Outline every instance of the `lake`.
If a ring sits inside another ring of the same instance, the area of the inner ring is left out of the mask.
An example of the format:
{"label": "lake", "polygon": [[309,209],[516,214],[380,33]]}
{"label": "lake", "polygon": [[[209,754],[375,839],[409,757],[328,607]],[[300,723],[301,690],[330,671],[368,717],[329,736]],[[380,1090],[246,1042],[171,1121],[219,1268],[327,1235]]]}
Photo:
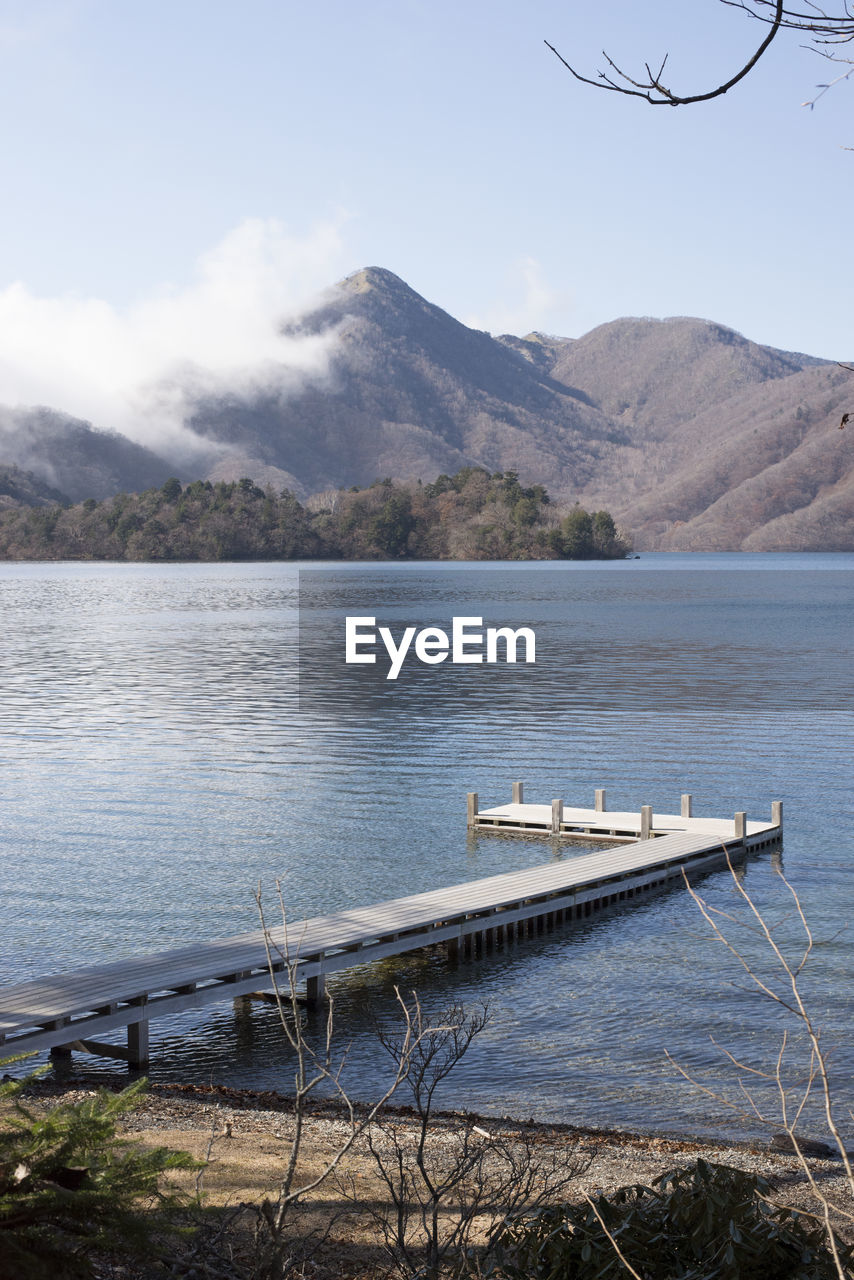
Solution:
{"label": "lake", "polygon": [[[854,555],[648,555],[628,562],[511,564],[1,564],[0,569],[0,854],[5,905],[0,977],[7,982],[258,927],[253,894],[258,884],[271,911],[278,879],[291,920],[573,856],[580,846],[466,833],[465,793],[478,791],[482,807],[506,802],[514,779],[525,780],[527,800],[592,805],[594,788],[605,787],[609,807],[677,811],[681,792],[692,792],[697,814],[769,817],[772,799],[785,802],[783,869],[799,894],[817,942],[803,978],[844,1102],[854,1068],[851,949]],[[487,1001],[493,1016],[442,1095],[446,1105],[597,1126],[747,1136],[759,1128],[743,1111],[738,1074],[717,1045],[756,1066],[773,1067],[784,1021],[715,940],[686,891],[679,888],[453,968],[439,953],[400,958],[332,979],[339,1044],[349,1047],[346,1077],[360,1099],[377,1095],[388,1070],[373,1027],[394,1018],[394,986],[417,991],[427,1011]],[[152,1078],[289,1090],[292,1071],[273,1010],[256,1004],[248,1014],[225,1003],[152,1024]],[[396,681],[386,679],[386,667],[344,663],[344,616],[371,616],[398,636],[408,625],[449,627],[453,615],[536,630],[537,664],[431,665],[407,661]],[[800,936],[776,857],[751,858],[743,883],[792,949]],[[713,906],[738,910],[729,873],[716,872],[697,886]],[[75,1055],[75,1070],[93,1079],[117,1069],[114,1061]],[[741,930],[738,943],[769,974],[764,943]],[[686,1083],[666,1055],[723,1097],[717,1102]],[[805,1057],[793,1047],[791,1080],[803,1074]]]}

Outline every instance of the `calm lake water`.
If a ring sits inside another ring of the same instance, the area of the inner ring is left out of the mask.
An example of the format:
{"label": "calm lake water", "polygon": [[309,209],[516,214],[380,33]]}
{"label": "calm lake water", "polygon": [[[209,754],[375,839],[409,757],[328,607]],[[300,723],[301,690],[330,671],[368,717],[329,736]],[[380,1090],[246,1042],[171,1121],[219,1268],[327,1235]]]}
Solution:
{"label": "calm lake water", "polygon": [[[466,834],[465,793],[477,790],[483,807],[508,801],[512,780],[525,779],[527,800],[592,804],[595,787],[606,787],[609,807],[673,811],[687,790],[700,814],[769,816],[773,798],[785,802],[784,870],[800,895],[817,942],[804,979],[844,1101],[853,1102],[852,808],[854,556],[647,556],[633,562],[568,565],[0,565],[0,864],[4,897],[0,981],[7,982],[258,927],[253,895],[259,881],[271,908],[278,878],[291,920],[576,855],[579,847]],[[427,1011],[488,1000],[493,1019],[448,1083],[443,1102],[480,1111],[634,1129],[743,1135],[759,1126],[687,1085],[665,1056],[738,1103],[738,1075],[709,1037],[756,1066],[773,1066],[784,1023],[778,1008],[756,996],[681,889],[453,968],[439,955],[404,957],[334,979],[339,1043],[350,1046],[346,1076],[356,1097],[377,1094],[388,1071],[372,1025],[394,1017],[394,984],[417,990]],[[256,1005],[247,1017],[225,1003],[152,1024],[152,1078],[289,1090],[292,1071],[272,1010]],[[385,668],[344,664],[343,615],[374,616],[398,635],[406,625],[448,627],[454,614],[536,629],[536,666],[405,666],[398,681],[385,680]],[[790,903],[770,855],[750,860],[744,883],[792,948],[800,941]],[[738,910],[728,873],[704,878],[700,890],[716,907]],[[77,1073],[115,1072],[115,1062],[75,1056]],[[765,951],[753,934],[739,933],[739,942],[769,974]],[[796,1082],[806,1060],[795,1046],[790,1077]]]}

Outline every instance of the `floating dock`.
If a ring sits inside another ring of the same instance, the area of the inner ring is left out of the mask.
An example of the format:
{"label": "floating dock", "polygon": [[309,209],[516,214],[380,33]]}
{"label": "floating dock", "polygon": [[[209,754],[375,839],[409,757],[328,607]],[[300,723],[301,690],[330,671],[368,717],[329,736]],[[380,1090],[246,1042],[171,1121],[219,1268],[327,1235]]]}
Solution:
{"label": "floating dock", "polygon": [[615,844],[679,834],[715,837],[720,841],[734,837],[757,836],[773,831],[776,839],[782,833],[782,802],[776,801],[772,803],[771,824],[749,820],[745,811],[736,811],[731,819],[719,819],[693,816],[693,795],[682,794],[679,814],[654,813],[651,806],[643,805],[638,812],[607,810],[605,789],[595,790],[593,809],[567,807],[562,799],[553,799],[550,805],[524,803],[524,789],[522,781],[513,784],[511,804],[480,811],[478,793],[469,793],[467,799],[467,822],[470,829],[530,836],[542,835],[558,839]]}
{"label": "floating dock", "polygon": [[[275,927],[268,931],[274,952],[274,969],[287,989],[288,962],[312,1002],[322,997],[327,974],[441,943],[452,958],[516,940],[590,915],[616,903],[647,895],[661,887],[693,877],[757,850],[778,847],[782,837],[782,804],[774,802],[771,823],[749,821],[742,811],[729,820],[694,818],[684,796],[681,815],[654,815],[646,805],[637,813],[608,813],[601,791],[592,810],[568,808],[559,800],[550,805],[523,804],[521,784],[514,784],[512,804],[480,812],[476,795],[468,795],[468,823],[475,830],[611,842],[613,847],[522,870]],[[123,1059],[139,1070],[149,1062],[149,1021],[218,1001],[256,994],[272,986],[263,929],[0,988],[0,1057],[49,1050],[58,1057],[79,1050]],[[126,1027],[127,1047],[95,1038]]]}

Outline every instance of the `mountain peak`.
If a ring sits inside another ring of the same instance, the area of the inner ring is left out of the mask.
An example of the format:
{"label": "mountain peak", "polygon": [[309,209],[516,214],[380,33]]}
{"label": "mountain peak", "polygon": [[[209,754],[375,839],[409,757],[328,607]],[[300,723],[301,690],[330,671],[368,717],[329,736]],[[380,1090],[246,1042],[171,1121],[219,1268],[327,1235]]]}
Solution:
{"label": "mountain peak", "polygon": [[378,290],[383,292],[406,293],[410,294],[414,292],[402,279],[387,269],[373,266],[369,266],[352,273],[340,282],[340,286],[352,293],[365,293]]}

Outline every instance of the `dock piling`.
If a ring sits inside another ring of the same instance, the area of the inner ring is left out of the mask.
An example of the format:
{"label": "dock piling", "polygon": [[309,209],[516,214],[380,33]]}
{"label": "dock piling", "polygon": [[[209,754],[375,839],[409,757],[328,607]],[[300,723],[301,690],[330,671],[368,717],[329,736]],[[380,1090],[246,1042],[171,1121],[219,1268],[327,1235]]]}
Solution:
{"label": "dock piling", "polygon": [[771,807],[773,825],[782,827],[783,823],[783,802],[779,800],[774,800]]}
{"label": "dock piling", "polygon": [[563,799],[552,799],[551,832],[552,835],[559,835],[563,818],[563,812],[564,804]]}
{"label": "dock piling", "polygon": [[640,840],[650,839],[652,835],[653,815],[652,807],[648,805],[641,806],[641,825]]}
{"label": "dock piling", "polygon": [[512,803],[516,804],[520,804],[524,803],[523,795],[524,793],[524,785],[522,781],[517,781],[512,784]]}
{"label": "dock piling", "polygon": [[692,796],[689,792],[681,795],[681,818],[692,818]]}
{"label": "dock piling", "polygon": [[746,834],[746,811],[737,811],[734,816],[734,833],[737,838],[743,839]]}
{"label": "dock piling", "polygon": [[144,1070],[149,1064],[149,1023],[147,1018],[128,1024],[127,1031],[128,1061],[130,1068],[137,1070]]}
{"label": "dock piling", "polygon": [[606,793],[604,789],[595,789],[595,812],[604,812],[606,808]]}
{"label": "dock piling", "polygon": [[478,814],[478,793],[467,793],[467,824],[470,828],[475,826]]}
{"label": "dock piling", "polygon": [[322,973],[306,979],[306,999],[309,1006],[315,1006],[321,1002],[325,994],[325,977]]}

